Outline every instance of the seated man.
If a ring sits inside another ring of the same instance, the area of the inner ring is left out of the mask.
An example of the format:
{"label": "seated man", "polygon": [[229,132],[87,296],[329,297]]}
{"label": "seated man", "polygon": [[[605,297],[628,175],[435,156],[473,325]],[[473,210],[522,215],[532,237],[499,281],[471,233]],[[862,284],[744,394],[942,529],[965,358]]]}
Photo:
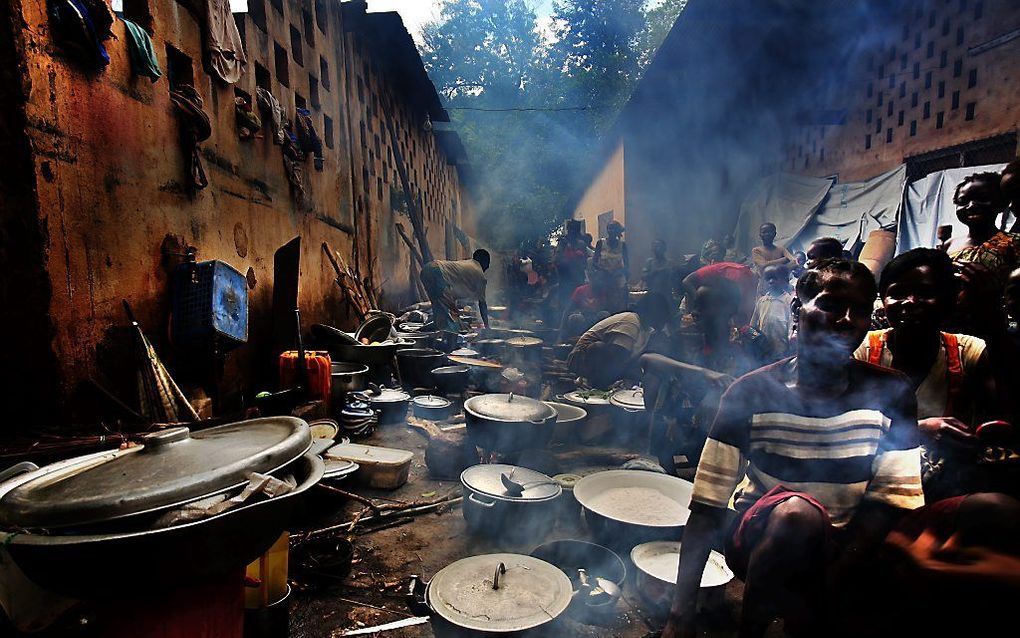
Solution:
{"label": "seated man", "polygon": [[699,464],[670,617],[662,637],[694,636],[699,584],[709,553],[726,526],[728,503],[745,473],[749,483],[735,498],[740,522],[727,533],[727,562],[745,581],[740,636],[762,636],[777,612],[786,619],[787,633],[821,637],[831,633],[825,624],[826,582],[843,582],[842,574],[858,574],[902,512],[923,505],[914,393],[903,374],[855,360],[851,356],[868,330],[876,286],[873,276],[862,264],[833,259],[802,275],[796,291],[801,303],[798,354],[743,376],[725,392]]}
{"label": "seated man", "polygon": [[745,326],[734,326],[741,302],[741,293],[734,283],[719,277],[699,287],[692,297],[691,314],[676,336],[679,342],[669,357],[659,354],[646,354],[641,359],[646,410],[649,420],[649,452],[658,456],[661,464],[666,470],[684,478],[692,478],[710,425],[715,415],[720,396],[736,377],[760,366],[767,342],[760,333]]}
{"label": "seated man", "polygon": [[457,303],[459,299],[477,300],[480,315],[486,328],[490,327],[485,296],[486,280],[484,273],[490,266],[490,254],[484,249],[474,250],[472,259],[451,261],[443,260],[434,260],[424,265],[421,272],[421,281],[430,299],[437,329],[458,333],[460,327],[458,307]]}
{"label": "seated man", "polygon": [[662,329],[669,317],[669,307],[662,297],[649,293],[636,304],[633,311],[624,312],[609,316],[595,324],[581,336],[568,356],[567,362],[569,371],[585,379],[593,388],[605,388],[630,374],[636,376],[636,363],[646,347],[653,330]]}
{"label": "seated man", "polygon": [[1000,418],[1006,412],[999,405],[991,365],[984,341],[967,335],[940,332],[940,327],[953,311],[957,296],[958,286],[952,262],[946,253],[938,249],[918,248],[897,256],[882,270],[879,290],[890,329],[871,331],[854,355],[857,359],[897,370],[908,376],[917,397],[919,426],[924,443],[923,470],[926,500],[932,502],[939,499],[989,488],[975,483],[975,464],[971,462],[977,452],[976,428],[984,422]]}
{"label": "seated man", "polygon": [[571,295],[567,306],[564,310],[561,322],[559,338],[561,342],[568,342],[574,339],[597,322],[609,315],[606,309],[609,303],[607,291],[601,279],[577,286]]}

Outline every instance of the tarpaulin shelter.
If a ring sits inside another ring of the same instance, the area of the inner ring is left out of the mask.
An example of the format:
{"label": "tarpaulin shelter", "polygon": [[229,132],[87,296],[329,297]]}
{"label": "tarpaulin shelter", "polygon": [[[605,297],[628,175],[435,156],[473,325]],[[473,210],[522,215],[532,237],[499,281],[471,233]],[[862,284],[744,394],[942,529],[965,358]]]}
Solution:
{"label": "tarpaulin shelter", "polygon": [[906,174],[905,165],[896,168],[866,181],[839,183],[830,178],[818,178],[784,173],[765,177],[742,204],[736,232],[738,249],[746,253],[758,243],[758,229],[761,223],[771,222],[777,225],[777,242],[793,250],[804,250],[815,238],[829,236],[838,238],[849,249],[866,240],[872,230],[895,228],[902,203]]}

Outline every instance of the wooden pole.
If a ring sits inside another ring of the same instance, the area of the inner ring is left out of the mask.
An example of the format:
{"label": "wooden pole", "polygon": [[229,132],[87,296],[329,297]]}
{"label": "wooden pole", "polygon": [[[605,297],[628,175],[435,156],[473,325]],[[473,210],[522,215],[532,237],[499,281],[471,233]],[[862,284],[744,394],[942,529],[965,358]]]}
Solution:
{"label": "wooden pole", "polygon": [[428,244],[421,211],[412,195],[407,169],[400,151],[398,141],[392,121],[388,113],[383,111],[384,119],[389,137],[397,171],[402,187],[408,210],[408,215],[411,221],[413,234],[418,244],[423,262],[428,263],[434,259],[430,248]]}

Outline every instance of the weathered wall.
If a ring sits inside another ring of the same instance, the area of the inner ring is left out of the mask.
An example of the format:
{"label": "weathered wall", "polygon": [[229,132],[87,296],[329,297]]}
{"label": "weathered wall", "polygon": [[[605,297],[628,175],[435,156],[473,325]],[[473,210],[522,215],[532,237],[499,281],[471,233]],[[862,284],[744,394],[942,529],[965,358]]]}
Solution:
{"label": "weathered wall", "polygon": [[621,140],[609,155],[595,177],[585,190],[573,213],[573,218],[585,221],[585,232],[591,233],[597,240],[599,236],[598,216],[612,211],[612,218],[626,226],[625,179],[624,144]]}
{"label": "weathered wall", "polygon": [[[272,376],[262,363],[270,353],[273,253],[298,234],[302,237],[300,300],[305,326],[315,322],[350,323],[320,246],[323,240],[350,257],[357,232],[361,268],[395,299],[407,298],[406,250],[392,240],[388,188],[377,180],[381,162],[377,140],[351,143],[370,107],[377,118],[380,107],[392,110],[406,131],[416,184],[435,227],[430,234],[438,252],[443,245],[442,222],[458,192],[457,176],[409,115],[379,77],[368,81],[364,102],[358,101],[355,74],[370,73],[372,61],[341,46],[342,21],[339,3],[283,0],[282,11],[265,1],[266,31],[245,17],[243,23],[250,66],[236,87],[211,79],[202,68],[200,18],[178,1],[149,2],[155,29],[153,45],[165,74],[168,45],[191,57],[196,85],[212,122],[212,137],[201,145],[210,186],[192,195],[184,186],[184,162],[166,76],[154,84],[131,74],[123,23],[117,21],[107,46],[112,63],[101,73],[86,73],[51,41],[44,0],[24,0],[21,12],[26,63],[22,76],[8,75],[4,83],[20,86],[26,97],[25,114],[38,193],[33,213],[45,243],[40,259],[46,271],[38,289],[51,288],[47,317],[36,312],[19,318],[20,325],[52,328],[49,355],[59,366],[55,413],[83,379],[94,378],[130,398],[130,335],[120,301],[127,298],[161,353],[172,363],[175,354],[166,342],[169,302],[163,244],[196,246],[200,260],[219,259],[255,276],[250,295],[249,344],[229,355],[221,386],[235,398],[265,388]],[[325,142],[323,171],[315,171],[310,158],[304,166],[312,211],[299,210],[289,190],[279,150],[264,127],[262,140],[240,141],[233,106],[235,88],[254,96],[258,63],[260,82],[274,93],[290,117],[299,98],[309,103],[319,135],[326,137],[325,117],[333,121],[333,138]],[[287,50],[288,87],[277,76],[273,42]],[[314,35],[306,34],[300,10],[328,12],[326,19],[313,20]],[[291,49],[290,25],[302,31],[300,65]],[[319,105],[311,96],[311,80],[319,83]],[[46,409],[37,418],[52,418]]]}
{"label": "weathered wall", "polygon": [[[789,142],[785,169],[815,176],[838,174],[841,181],[865,180],[903,163],[906,158],[1020,129],[1020,109],[1016,100],[1020,92],[1020,76],[1017,72],[1020,41],[1015,32],[1020,28],[1020,13],[1014,0],[985,0],[981,2],[942,1],[906,2],[897,18],[879,37],[864,41],[863,49],[848,63],[848,75],[833,83],[831,94],[821,97],[819,106],[847,111],[845,125],[806,126]],[[991,47],[993,40],[1011,34],[1013,39]],[[990,163],[992,159],[967,162],[971,164]]]}

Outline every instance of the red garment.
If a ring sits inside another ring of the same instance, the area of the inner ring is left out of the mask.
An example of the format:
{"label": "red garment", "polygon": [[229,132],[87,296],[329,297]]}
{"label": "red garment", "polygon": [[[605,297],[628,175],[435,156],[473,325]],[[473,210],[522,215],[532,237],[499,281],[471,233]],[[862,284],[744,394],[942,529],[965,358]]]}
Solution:
{"label": "red garment", "polygon": [[940,500],[910,511],[900,520],[896,527],[896,531],[900,532],[912,539],[916,539],[926,530],[932,532],[943,542],[947,540],[957,531],[956,526],[957,513],[964,500],[970,495],[961,495]]}
{"label": "red garment", "polygon": [[750,296],[753,300],[757,295],[758,276],[747,266],[730,262],[718,262],[700,268],[693,273],[695,288],[716,278],[726,279],[736,284],[745,297]]}
{"label": "red garment", "polygon": [[744,512],[729,540],[726,550],[727,565],[742,579],[746,573],[750,555],[760,541],[768,522],[769,515],[779,505],[793,497],[800,497],[817,509],[822,516],[827,531],[825,542],[827,546],[830,542],[833,528],[827,510],[819,501],[809,494],[790,490],[782,485],[777,485],[768,491]]}
{"label": "red garment", "polygon": [[575,307],[585,310],[598,310],[604,308],[607,302],[607,296],[604,292],[601,296],[595,294],[591,284],[584,284],[577,287],[571,296],[571,301]]}

